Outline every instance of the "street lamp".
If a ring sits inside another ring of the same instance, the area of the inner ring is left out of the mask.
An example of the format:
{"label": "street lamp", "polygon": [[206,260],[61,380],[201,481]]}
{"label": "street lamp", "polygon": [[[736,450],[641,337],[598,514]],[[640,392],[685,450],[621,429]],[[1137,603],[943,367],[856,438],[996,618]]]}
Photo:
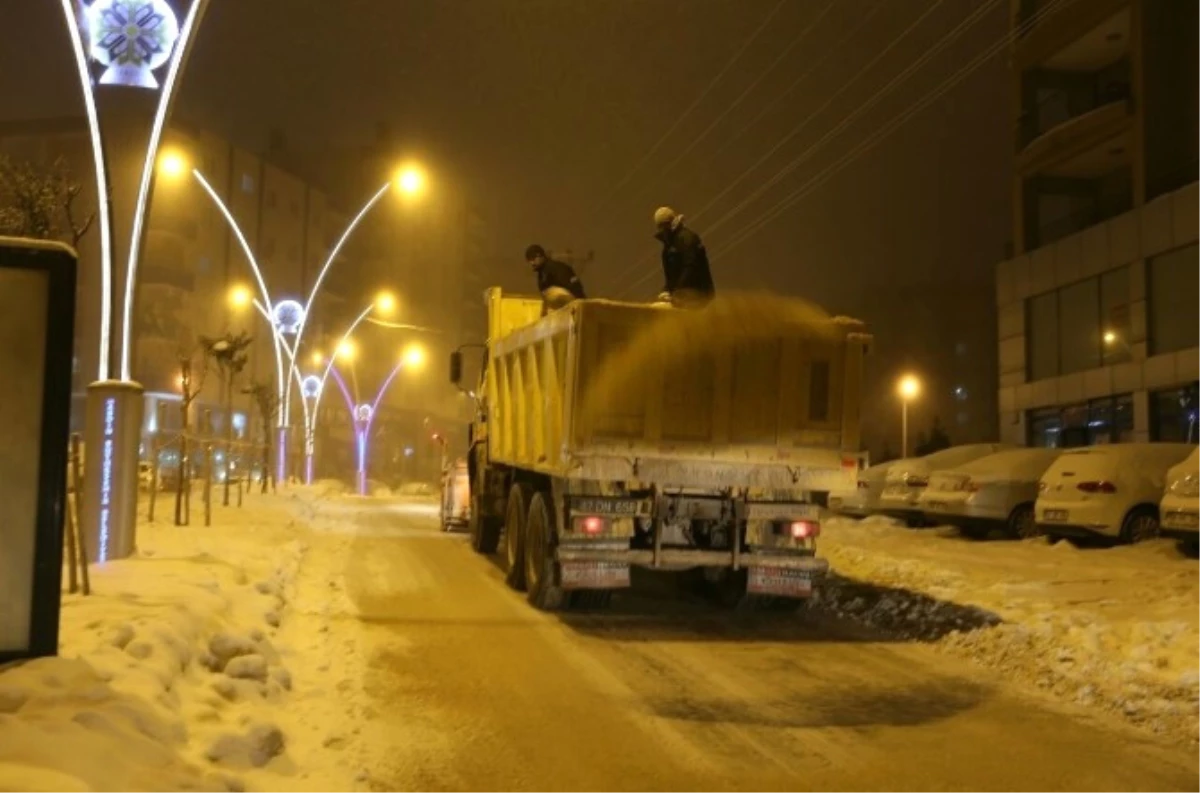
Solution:
{"label": "street lamp", "polygon": [[159,157],[158,168],[160,175],[172,179],[177,179],[183,176],[187,170],[187,161],[183,153],[178,150],[172,149],[165,152]]}
{"label": "street lamp", "polygon": [[228,295],[228,301],[231,307],[235,309],[240,310],[250,307],[254,300],[253,292],[247,287],[243,285],[236,285],[230,288]]}
{"label": "street lamp", "polygon": [[422,193],[425,187],[426,179],[423,171],[417,165],[407,165],[399,169],[394,179],[394,185],[403,196],[414,197]]}
{"label": "street lamp", "polygon": [[402,364],[412,369],[417,369],[422,368],[426,360],[426,351],[421,345],[414,343],[407,346],[401,355]]}
{"label": "street lamp", "polygon": [[902,458],[908,458],[908,404],[919,395],[921,388],[920,380],[914,375],[906,374],[900,378],[897,384],[897,392],[901,400],[902,408]]}

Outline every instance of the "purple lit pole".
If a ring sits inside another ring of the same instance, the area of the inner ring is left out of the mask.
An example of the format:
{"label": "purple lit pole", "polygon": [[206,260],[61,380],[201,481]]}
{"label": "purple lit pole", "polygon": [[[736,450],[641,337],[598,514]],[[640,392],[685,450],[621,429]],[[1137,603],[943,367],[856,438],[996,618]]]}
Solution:
{"label": "purple lit pole", "polygon": [[355,427],[355,439],[357,459],[357,483],[359,495],[364,497],[367,493],[367,475],[368,443],[373,422],[378,410],[378,406],[389,387],[404,367],[404,362],[400,361],[391,371],[379,388],[371,403],[356,405],[342,377],[335,367],[331,371],[345,398]]}

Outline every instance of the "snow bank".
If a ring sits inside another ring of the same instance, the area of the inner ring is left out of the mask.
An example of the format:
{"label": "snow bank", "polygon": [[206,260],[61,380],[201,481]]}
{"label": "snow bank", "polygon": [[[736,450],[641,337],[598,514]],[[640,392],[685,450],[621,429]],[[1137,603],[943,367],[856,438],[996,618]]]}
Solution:
{"label": "snow bank", "polygon": [[915,532],[881,521],[854,522],[832,517],[823,525],[821,553],[829,559],[836,574],[821,594],[816,606],[904,636],[932,641],[939,648],[996,669],[998,673],[1030,683],[1070,702],[1100,707],[1158,733],[1196,743],[1200,693],[1200,592],[1195,561],[1180,556],[1171,543],[1163,541],[1134,546],[1080,549],[1066,542],[1051,544],[1043,539],[1020,542],[977,542],[963,539],[951,528]]}
{"label": "snow bank", "polygon": [[289,754],[287,733],[275,721],[293,686],[284,650],[272,642],[287,615],[295,574],[305,550],[297,514],[312,508],[312,498],[294,490],[289,496],[248,496],[243,509],[214,507],[214,526],[176,527],[167,522],[140,525],[137,556],[91,568],[92,596],[64,596],[59,656],[0,668],[0,790],[171,790],[239,790],[262,787],[296,789],[298,765]]}

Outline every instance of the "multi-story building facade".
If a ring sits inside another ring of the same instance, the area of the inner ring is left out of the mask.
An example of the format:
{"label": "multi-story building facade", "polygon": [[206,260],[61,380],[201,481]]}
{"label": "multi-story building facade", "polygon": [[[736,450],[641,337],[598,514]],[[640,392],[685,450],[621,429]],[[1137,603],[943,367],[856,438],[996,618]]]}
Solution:
{"label": "multi-story building facade", "polygon": [[[227,298],[233,285],[257,286],[250,265],[224,217],[189,170],[196,168],[230,208],[255,254],[273,299],[294,298],[303,302],[330,247],[348,218],[325,195],[273,163],[271,154],[258,155],[184,123],[175,123],[166,134],[163,150],[187,165],[180,173],[159,173],[150,212],[143,256],[139,269],[133,374],[146,390],[146,434],[176,430],[181,424],[179,383],[179,357],[197,353],[199,337],[246,330],[255,337],[242,381],[274,382],[276,373],[270,329],[251,308],[236,309]],[[61,157],[83,189],[77,202],[81,214],[94,209],[96,193],[85,121],[73,118],[7,125],[0,129],[0,150],[14,158],[45,167]],[[98,350],[95,343],[100,317],[99,235],[92,231],[81,240],[77,310],[73,426],[81,428],[85,387],[96,378]],[[193,427],[206,412],[213,419],[214,431],[224,433],[224,413],[215,376],[211,376],[192,408]],[[248,437],[256,414],[247,397],[237,394],[232,419],[236,436]],[[317,327],[338,302],[336,288],[323,292],[312,320]]]}
{"label": "multi-story building facade", "polygon": [[1015,162],[1013,190],[1015,255],[997,266],[1000,440],[1037,445],[1071,446],[1132,440],[1196,440],[1197,386],[1200,363],[1198,307],[1197,78],[1197,4],[1192,0],[1077,0],[1061,4],[1043,0],[1012,1]]}

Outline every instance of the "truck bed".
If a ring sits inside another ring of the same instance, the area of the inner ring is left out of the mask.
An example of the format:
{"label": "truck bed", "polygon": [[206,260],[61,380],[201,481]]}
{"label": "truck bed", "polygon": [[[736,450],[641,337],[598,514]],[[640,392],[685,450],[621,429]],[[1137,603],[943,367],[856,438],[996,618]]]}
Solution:
{"label": "truck bed", "polygon": [[540,319],[540,301],[503,296],[489,292],[491,328],[488,387],[490,456],[494,461],[559,477],[608,481],[648,481],[662,486],[830,489],[857,467],[860,386],[862,361],[868,339],[859,322],[826,317],[777,298],[733,298],[700,311],[685,311],[640,304],[586,299]]}

